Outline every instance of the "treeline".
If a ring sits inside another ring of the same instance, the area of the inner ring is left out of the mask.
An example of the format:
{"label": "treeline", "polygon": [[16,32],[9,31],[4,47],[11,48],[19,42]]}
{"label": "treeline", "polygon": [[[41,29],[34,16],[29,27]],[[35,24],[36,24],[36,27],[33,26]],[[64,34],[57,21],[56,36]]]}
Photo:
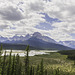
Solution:
{"label": "treeline", "polygon": [[[12,56],[12,49],[9,56],[6,55],[6,50],[4,56],[1,56],[2,52],[2,47],[1,45],[0,52],[0,75],[69,75],[69,73],[64,73],[64,72],[60,70],[60,68],[55,69],[51,68],[50,71],[48,68],[47,70],[45,66],[44,68],[43,58],[41,61],[37,66],[30,65],[29,56],[29,46],[27,46],[26,51],[26,56],[25,56],[23,61],[21,61],[21,59],[19,55],[18,54],[15,56],[16,55]],[[24,60],[24,66],[22,63]]]}
{"label": "treeline", "polygon": [[[0,47],[2,44],[3,48],[3,49],[7,49],[20,50],[25,50],[27,46],[27,45],[20,44],[16,44],[12,43],[14,44],[8,43],[0,43]],[[38,50],[41,48],[37,48],[30,46],[31,51],[32,50],[36,50],[34,49]]]}
{"label": "treeline", "polygon": [[60,51],[58,52],[64,55],[68,55],[67,58],[73,60],[75,60],[75,50],[63,50],[65,51]]}

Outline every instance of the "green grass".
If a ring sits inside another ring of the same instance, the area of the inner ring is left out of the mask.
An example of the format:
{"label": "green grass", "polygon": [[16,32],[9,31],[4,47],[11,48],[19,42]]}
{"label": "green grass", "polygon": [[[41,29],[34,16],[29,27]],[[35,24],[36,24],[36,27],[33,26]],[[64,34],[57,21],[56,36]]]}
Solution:
{"label": "green grass", "polygon": [[[61,55],[60,53],[52,52],[51,54],[51,52],[47,55],[48,54],[39,55],[31,56],[29,57],[30,61],[30,65],[33,65],[35,68],[38,63],[39,65],[42,58],[44,61],[44,68],[50,71],[50,70],[60,68],[61,71],[65,73],[65,74],[63,75],[68,75],[66,73],[70,73],[70,75],[75,75],[75,70],[74,61],[72,60],[66,59],[67,57],[67,55]],[[24,60],[23,62],[24,58],[25,57],[21,57],[21,60],[24,65]]]}

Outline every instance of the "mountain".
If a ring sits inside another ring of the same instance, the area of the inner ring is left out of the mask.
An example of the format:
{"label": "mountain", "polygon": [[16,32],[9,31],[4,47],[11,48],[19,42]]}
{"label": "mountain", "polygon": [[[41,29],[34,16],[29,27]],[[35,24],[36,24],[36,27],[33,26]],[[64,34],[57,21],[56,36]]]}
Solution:
{"label": "mountain", "polygon": [[39,32],[36,32],[31,36],[36,38],[42,40],[46,42],[55,43],[57,43],[55,40],[46,36],[42,36]]}
{"label": "mountain", "polygon": [[54,43],[46,42],[42,40],[35,37],[31,37],[31,38],[25,41],[26,45],[29,45],[33,47],[45,49],[49,49],[56,50],[54,49],[59,50],[68,50],[72,49],[72,48],[58,44]]}
{"label": "mountain", "polygon": [[59,45],[60,44],[70,47],[75,49],[75,41],[59,41]]}
{"label": "mountain", "polygon": [[10,38],[2,43],[13,43],[26,44],[24,42],[29,39],[33,37],[37,37],[35,38],[42,40],[46,42],[54,43],[58,43],[56,41],[51,38],[50,38],[46,36],[42,36],[39,32],[35,32],[35,33],[31,35],[27,34],[26,36],[18,36],[16,35],[11,38]]}
{"label": "mountain", "polygon": [[5,41],[1,42],[4,43],[19,43],[29,39],[29,38],[32,36],[28,34],[25,36],[20,36],[16,35],[10,38]]}
{"label": "mountain", "polygon": [[15,44],[18,45],[16,44],[25,45],[30,45],[32,47],[39,49],[51,49],[64,50],[68,50],[72,49],[72,48],[58,44],[55,40],[46,36],[44,36],[38,32],[35,32],[35,33],[31,35],[27,34],[26,36],[21,36],[15,35],[14,37],[10,38],[2,43],[13,44],[13,45]]}
{"label": "mountain", "polygon": [[24,41],[30,38],[32,36],[28,34],[25,36],[20,36],[16,35],[11,38],[9,38],[9,40],[14,41]]}
{"label": "mountain", "polygon": [[8,38],[0,36],[0,42],[6,41]]}

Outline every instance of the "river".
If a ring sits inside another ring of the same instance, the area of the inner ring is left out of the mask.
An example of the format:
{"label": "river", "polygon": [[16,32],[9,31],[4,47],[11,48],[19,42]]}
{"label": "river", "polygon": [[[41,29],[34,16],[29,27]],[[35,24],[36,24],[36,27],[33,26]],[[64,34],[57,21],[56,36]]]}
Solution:
{"label": "river", "polygon": [[[50,54],[47,52],[57,52],[59,50],[30,50],[29,52],[29,56],[32,56],[45,54]],[[26,51],[22,50],[12,50],[12,56],[15,55],[19,54],[19,56],[24,57],[26,55]],[[3,49],[2,56],[4,56],[5,52],[6,51],[6,55],[9,55],[11,50],[4,50]]]}

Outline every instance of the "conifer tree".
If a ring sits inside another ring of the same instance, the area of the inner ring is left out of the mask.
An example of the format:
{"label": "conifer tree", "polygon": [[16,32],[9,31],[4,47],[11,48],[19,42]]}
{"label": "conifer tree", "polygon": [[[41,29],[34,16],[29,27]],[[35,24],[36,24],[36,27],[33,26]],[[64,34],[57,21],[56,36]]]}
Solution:
{"label": "conifer tree", "polygon": [[5,71],[6,67],[6,61],[5,63],[6,59],[6,50],[3,58],[2,67],[1,75],[5,75],[6,69]]}
{"label": "conifer tree", "polygon": [[8,64],[7,73],[7,75],[11,75],[11,70],[12,68],[11,63],[12,65],[11,58],[12,49],[9,56]]}
{"label": "conifer tree", "polygon": [[20,61],[19,68],[19,75],[22,75],[22,63]]}
{"label": "conifer tree", "polygon": [[17,75],[21,74],[21,67],[20,58],[18,54],[17,53],[16,60],[16,75]]}
{"label": "conifer tree", "polygon": [[15,63],[15,54],[13,57],[13,61],[12,66],[11,75],[14,75],[15,65],[14,67]]}
{"label": "conifer tree", "polygon": [[0,51],[0,67],[1,65],[1,58],[2,50],[2,46],[1,44]]}
{"label": "conifer tree", "polygon": [[16,69],[17,63],[16,58],[15,56],[14,67],[14,75],[16,75]]}
{"label": "conifer tree", "polygon": [[2,48],[3,50],[2,45],[1,43],[0,52],[0,73],[1,75],[2,65],[2,58],[1,53],[2,55]]}
{"label": "conifer tree", "polygon": [[26,53],[25,62],[25,75],[29,75],[29,44],[26,49]]}
{"label": "conifer tree", "polygon": [[30,75],[33,75],[33,70],[31,65],[30,71]]}

